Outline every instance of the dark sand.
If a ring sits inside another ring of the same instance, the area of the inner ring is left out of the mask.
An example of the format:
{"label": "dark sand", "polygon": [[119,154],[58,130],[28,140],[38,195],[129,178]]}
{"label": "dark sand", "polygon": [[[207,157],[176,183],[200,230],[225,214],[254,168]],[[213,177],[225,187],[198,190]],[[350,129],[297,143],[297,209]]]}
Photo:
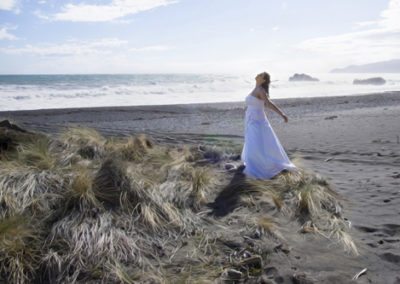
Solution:
{"label": "dark sand", "polygon": [[[283,233],[292,247],[291,258],[284,254],[276,256],[271,260],[270,266],[278,269],[280,274],[302,271],[314,278],[319,279],[319,283],[400,283],[400,102],[400,92],[387,92],[389,93],[355,96],[320,98],[274,100],[288,114],[290,122],[286,124],[275,114],[268,113],[270,120],[279,138],[291,157],[300,157],[302,166],[313,170],[328,178],[335,188],[344,198],[344,215],[353,222],[351,232],[360,251],[360,256],[350,256],[336,246],[326,247],[326,243],[312,236],[287,234]],[[140,133],[148,133],[160,142],[173,143],[212,143],[223,140],[232,141],[240,145],[243,141],[243,125],[244,103],[221,103],[215,104],[97,108],[0,112],[0,119],[11,119],[27,129],[54,133],[71,124],[95,128],[105,135],[130,135]],[[369,269],[359,280],[351,282],[351,277],[364,268]]]}

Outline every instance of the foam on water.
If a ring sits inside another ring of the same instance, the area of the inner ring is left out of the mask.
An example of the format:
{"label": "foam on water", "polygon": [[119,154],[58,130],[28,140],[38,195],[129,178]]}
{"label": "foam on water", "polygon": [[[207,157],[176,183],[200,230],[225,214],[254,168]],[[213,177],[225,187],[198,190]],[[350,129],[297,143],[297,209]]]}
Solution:
{"label": "foam on water", "polygon": [[[242,101],[254,86],[254,75],[220,75],[166,74],[150,75],[142,74],[140,75],[0,75],[0,110],[16,110],[110,106],[153,105]],[[313,77],[320,78],[320,82],[288,82],[289,74],[273,74],[270,92],[272,98],[287,98],[348,95],[400,90],[400,74],[312,74]],[[353,79],[374,77],[379,76],[386,78],[387,83],[381,86],[361,85],[352,85]]]}

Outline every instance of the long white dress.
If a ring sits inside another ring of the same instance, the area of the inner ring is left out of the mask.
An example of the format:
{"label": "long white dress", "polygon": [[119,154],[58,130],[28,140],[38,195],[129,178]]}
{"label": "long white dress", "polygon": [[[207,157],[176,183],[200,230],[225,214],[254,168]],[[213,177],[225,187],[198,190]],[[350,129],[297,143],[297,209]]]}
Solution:
{"label": "long white dress", "polygon": [[241,158],[245,165],[244,174],[250,178],[261,179],[269,179],[275,176],[285,169],[288,170],[295,170],[296,167],[290,160],[285,152],[270,124],[264,111],[264,101],[250,94],[245,98],[247,108],[245,116],[245,141],[242,152]]}

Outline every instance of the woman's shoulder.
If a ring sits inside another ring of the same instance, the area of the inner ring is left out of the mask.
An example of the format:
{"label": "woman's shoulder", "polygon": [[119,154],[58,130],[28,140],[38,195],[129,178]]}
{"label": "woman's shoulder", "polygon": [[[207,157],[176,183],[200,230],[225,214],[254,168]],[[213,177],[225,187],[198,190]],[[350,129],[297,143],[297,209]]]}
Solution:
{"label": "woman's shoulder", "polygon": [[257,97],[261,99],[265,97],[265,95],[268,99],[269,97],[269,95],[262,86],[258,86],[253,90],[253,94]]}

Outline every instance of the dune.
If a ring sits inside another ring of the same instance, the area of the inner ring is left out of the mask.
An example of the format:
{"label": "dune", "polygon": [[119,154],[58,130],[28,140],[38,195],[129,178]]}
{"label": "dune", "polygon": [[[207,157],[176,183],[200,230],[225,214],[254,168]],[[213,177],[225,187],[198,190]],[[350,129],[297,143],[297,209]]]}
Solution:
{"label": "dune", "polygon": [[[0,220],[2,280],[12,283],[28,283],[32,281],[43,283],[70,283],[94,281],[122,283],[146,282],[161,283],[238,280],[244,281],[280,277],[264,271],[271,258],[282,253],[291,257],[290,243],[280,231],[296,235],[311,234],[317,239],[323,237],[338,250],[344,250],[357,255],[357,248],[348,232],[349,226],[341,214],[340,198],[322,177],[308,172],[284,173],[269,181],[247,180],[237,166],[238,149],[232,146],[183,145],[177,146],[158,144],[149,136],[142,135],[126,138],[104,137],[94,129],[82,128],[70,128],[56,135],[22,131],[13,124],[0,128],[4,142],[1,153],[0,186],[1,216]],[[228,170],[224,169],[227,163],[233,166]]]}

